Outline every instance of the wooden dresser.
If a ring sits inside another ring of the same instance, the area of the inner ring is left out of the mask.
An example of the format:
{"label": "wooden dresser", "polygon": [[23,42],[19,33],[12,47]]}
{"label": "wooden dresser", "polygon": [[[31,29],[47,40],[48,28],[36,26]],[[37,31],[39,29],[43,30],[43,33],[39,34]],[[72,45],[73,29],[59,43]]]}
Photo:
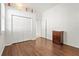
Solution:
{"label": "wooden dresser", "polygon": [[63,43],[63,35],[64,31],[52,31],[52,37],[53,43],[59,44],[62,45]]}

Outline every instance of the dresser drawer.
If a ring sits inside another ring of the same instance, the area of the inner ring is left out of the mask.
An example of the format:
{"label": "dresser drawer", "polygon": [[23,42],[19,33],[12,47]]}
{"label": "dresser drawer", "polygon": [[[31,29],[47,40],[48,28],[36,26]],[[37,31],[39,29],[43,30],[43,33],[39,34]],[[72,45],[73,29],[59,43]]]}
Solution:
{"label": "dresser drawer", "polygon": [[63,31],[53,31],[52,37],[53,43],[59,44],[63,44]]}

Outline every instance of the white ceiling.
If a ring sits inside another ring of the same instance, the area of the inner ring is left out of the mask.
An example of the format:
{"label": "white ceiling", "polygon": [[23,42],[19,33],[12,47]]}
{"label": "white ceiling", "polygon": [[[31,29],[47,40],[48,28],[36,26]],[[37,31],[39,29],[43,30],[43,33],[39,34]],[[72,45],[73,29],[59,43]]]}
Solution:
{"label": "white ceiling", "polygon": [[39,12],[43,12],[50,8],[55,7],[53,6],[57,5],[57,3],[25,3],[24,5],[25,7],[29,7],[34,9],[38,11]]}

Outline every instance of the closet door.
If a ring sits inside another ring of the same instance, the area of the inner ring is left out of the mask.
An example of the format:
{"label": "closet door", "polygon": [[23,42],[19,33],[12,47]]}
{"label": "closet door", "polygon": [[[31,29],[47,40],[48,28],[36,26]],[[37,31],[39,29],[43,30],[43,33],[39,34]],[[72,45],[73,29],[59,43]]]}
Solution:
{"label": "closet door", "polygon": [[20,16],[16,15],[13,15],[12,23],[12,27],[11,25],[12,28],[13,38],[13,40],[15,40],[16,42],[25,41],[32,38],[32,19],[27,17]]}

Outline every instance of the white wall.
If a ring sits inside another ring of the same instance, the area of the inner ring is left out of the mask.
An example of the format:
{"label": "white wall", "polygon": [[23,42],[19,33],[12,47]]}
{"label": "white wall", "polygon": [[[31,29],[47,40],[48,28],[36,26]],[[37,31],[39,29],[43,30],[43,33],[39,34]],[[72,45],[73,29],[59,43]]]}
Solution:
{"label": "white wall", "polygon": [[[79,4],[75,3],[77,4],[72,3],[74,4],[59,4],[50,9],[43,13],[42,27],[42,34],[44,38],[46,36],[44,35],[47,34],[47,38],[52,40],[52,36],[50,35],[52,35],[52,31],[55,30],[64,31],[65,32],[64,35],[64,43],[72,46],[77,47],[79,48]],[[46,28],[45,27],[45,23],[47,20],[47,26],[46,24],[47,28],[47,33],[46,33],[45,32]]]}
{"label": "white wall", "polygon": [[36,35],[37,37],[41,37],[42,35],[42,14],[41,13],[37,13],[36,16]]}
{"label": "white wall", "polygon": [[[36,36],[36,18],[35,17],[37,16],[34,13],[31,13],[31,12],[21,11],[21,10],[18,10],[14,8],[11,8],[11,7],[6,7],[6,44],[10,45],[9,44],[16,43],[16,42],[24,41],[30,39],[30,38],[27,38],[23,40],[23,39],[20,39],[21,37],[19,36],[19,37],[17,35],[16,33],[14,37],[12,31],[14,32],[18,30],[18,31],[22,29],[19,29],[19,27],[22,28],[24,32],[24,27],[23,26],[25,26],[25,25],[23,25],[21,26],[21,24],[24,24],[25,23],[25,20],[29,20],[32,21],[32,35],[29,36],[32,36],[32,38]],[[16,15],[16,16],[19,16],[19,18],[16,17],[13,17],[12,15]],[[31,19],[27,19],[26,17],[31,18]],[[27,27],[31,25],[26,25]],[[23,23],[19,22],[22,21]],[[12,23],[13,23],[13,26],[12,26]],[[15,18],[16,20],[13,19]],[[21,23],[20,25],[19,23]],[[25,36],[23,35],[23,37]],[[22,21],[23,18],[23,21]],[[16,23],[16,22],[18,22]],[[13,26],[15,26],[13,27]],[[18,39],[19,38],[19,40]],[[17,19],[16,18],[17,18]],[[19,18],[20,18],[20,19]],[[18,20],[19,19],[19,20]],[[13,20],[13,21],[12,21]],[[19,25],[18,25],[19,24]],[[17,25],[18,25],[18,26]],[[18,29],[17,28],[18,28]],[[26,28],[25,28],[26,29]],[[19,29],[19,30],[18,29]],[[30,29],[29,29],[30,30]],[[21,33],[22,34],[22,33]],[[29,34],[28,34],[29,35]],[[16,36],[16,37],[15,37]]]}
{"label": "white wall", "polygon": [[[1,32],[1,15],[0,17],[0,34]],[[1,14],[1,3],[0,5],[0,16]]]}
{"label": "white wall", "polygon": [[5,6],[2,2],[1,7],[1,31],[4,32],[5,30]]}
{"label": "white wall", "polygon": [[0,31],[0,54],[1,56],[5,46],[4,37],[4,31],[5,27],[4,29],[5,22],[4,24],[5,20],[5,8],[4,4],[0,4],[0,28],[1,26]]}
{"label": "white wall", "polygon": [[[32,18],[33,22],[32,20],[32,28],[33,26],[32,31],[33,35],[31,36],[36,37],[41,36],[41,21],[42,17],[40,13],[39,12],[33,13],[22,11],[17,10],[13,8],[7,7],[5,8],[4,4],[1,4],[1,28],[0,41],[0,55],[1,55],[4,49],[5,45],[8,45],[16,42],[18,40],[13,39],[12,36],[11,32],[12,28],[11,30],[12,26],[11,28],[11,22],[12,18],[11,20],[11,15],[17,15],[21,16],[28,17]],[[17,39],[17,38],[16,37],[16,39]],[[23,40],[22,39],[22,41],[23,41]]]}

